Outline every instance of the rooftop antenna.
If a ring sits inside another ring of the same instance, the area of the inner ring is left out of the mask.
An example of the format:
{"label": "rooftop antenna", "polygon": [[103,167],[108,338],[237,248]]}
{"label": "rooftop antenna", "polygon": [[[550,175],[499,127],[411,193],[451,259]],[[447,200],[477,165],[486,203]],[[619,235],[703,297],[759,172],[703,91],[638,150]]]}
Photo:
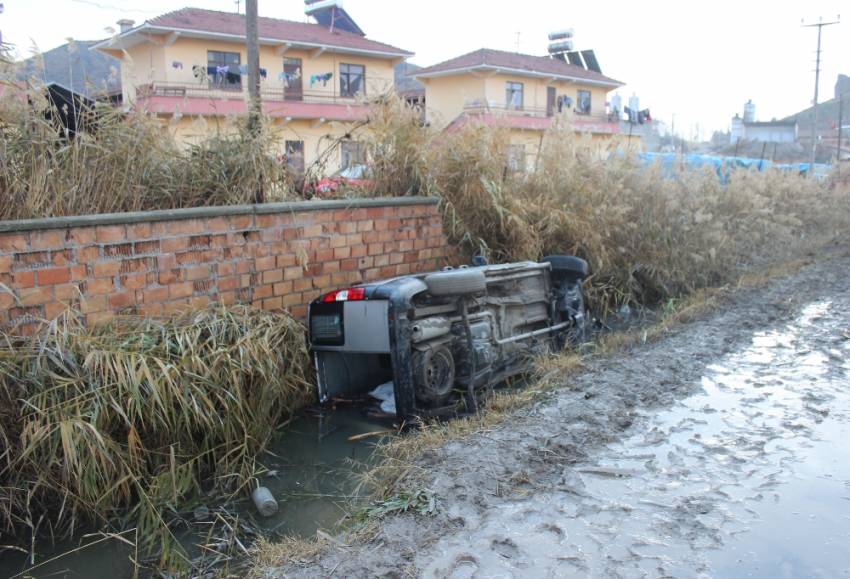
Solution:
{"label": "rooftop antenna", "polygon": [[516,34],[516,53],[520,53],[520,39],[521,33],[522,32],[518,31],[514,34]]}
{"label": "rooftop antenna", "polygon": [[241,0],[234,0],[234,4],[236,5],[237,10],[237,14],[239,14],[241,10]]}
{"label": "rooftop antenna", "polygon": [[838,15],[835,21],[824,22],[822,17],[819,18],[817,23],[806,24],[801,20],[802,27],[818,27],[816,58],[815,81],[813,107],[813,119],[811,132],[812,146],[809,174],[813,176],[817,145],[818,100],[819,79],[821,56],[821,39],[823,26],[826,26],[840,23],[840,15]]}

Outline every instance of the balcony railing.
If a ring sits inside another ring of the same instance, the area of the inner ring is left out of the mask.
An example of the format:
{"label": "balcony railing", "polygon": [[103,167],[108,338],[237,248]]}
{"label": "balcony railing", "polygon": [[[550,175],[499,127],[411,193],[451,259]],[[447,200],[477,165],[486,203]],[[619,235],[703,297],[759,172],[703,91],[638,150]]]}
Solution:
{"label": "balcony railing", "polygon": [[570,115],[575,123],[613,123],[618,122],[617,114],[610,114],[604,111],[592,111],[588,113],[580,113],[564,106],[559,113],[557,105],[553,107],[511,106],[504,103],[499,103],[480,101],[474,101],[464,104],[464,112],[471,113],[493,113],[497,114],[540,118]]}
{"label": "balcony railing", "polygon": [[[285,87],[278,83],[261,84],[261,98],[266,101],[285,102],[301,102],[319,104],[341,104],[350,105],[363,103],[369,98],[374,98],[394,89],[393,80],[380,78],[366,78],[365,90],[352,95],[341,95],[338,82],[329,81],[326,87],[298,89]],[[247,83],[229,84],[220,84],[208,81],[203,82],[153,81],[153,82],[135,87],[137,99],[155,96],[214,99],[245,99],[247,95]]]}

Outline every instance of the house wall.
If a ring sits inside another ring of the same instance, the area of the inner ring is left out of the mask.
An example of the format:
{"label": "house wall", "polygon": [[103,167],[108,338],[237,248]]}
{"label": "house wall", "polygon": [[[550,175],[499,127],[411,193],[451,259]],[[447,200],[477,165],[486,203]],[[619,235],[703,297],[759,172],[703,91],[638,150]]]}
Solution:
{"label": "house wall", "polygon": [[547,87],[556,86],[556,96],[564,95],[569,96],[576,102],[578,90],[589,90],[591,94],[591,113],[596,114],[603,114],[606,110],[605,106],[607,99],[608,89],[601,87],[562,80],[552,81],[551,80],[501,74],[485,78],[485,92],[486,98],[490,104],[501,108],[506,106],[506,82],[516,82],[523,83],[524,101],[524,108],[541,112],[545,112],[547,104]]}
{"label": "house wall", "polygon": [[485,99],[484,79],[470,74],[423,79],[426,89],[426,121],[440,130],[449,124],[463,112],[466,103]]}
{"label": "house wall", "polygon": [[[209,50],[239,52],[241,63],[247,63],[247,50],[244,43],[190,38],[179,38],[169,45],[167,35],[151,36],[152,42],[138,45],[126,50],[129,57],[122,60],[122,82],[126,79],[125,88],[125,102],[132,102],[135,98],[134,86],[155,81],[179,84],[207,86],[193,76],[193,65],[207,67]],[[289,50],[283,55],[276,54],[276,46],[260,46],[260,67],[267,69],[267,77],[261,80],[261,89],[281,96],[285,86],[279,76],[283,71],[285,57],[302,58],[302,85],[305,92],[318,98],[331,99],[340,95],[339,64],[344,63],[365,66],[366,93],[373,96],[394,89],[394,74],[393,67],[397,60],[366,57],[328,52],[312,57],[310,52],[302,50]],[[319,81],[310,86],[310,76],[333,72],[333,78],[324,85]],[[223,96],[233,96],[233,91],[223,91]],[[243,89],[247,91],[247,84],[243,82]]]}
{"label": "house wall", "polygon": [[791,143],[795,142],[797,137],[796,128],[792,126],[788,127],[753,126],[744,124],[744,139],[761,142],[776,143]]}
{"label": "house wall", "polygon": [[[279,118],[273,118],[275,140],[277,145],[277,153],[284,154],[286,140],[304,141],[304,156],[305,168],[320,160],[325,164],[321,174],[329,175],[337,171],[341,165],[341,154],[339,142],[348,133],[355,142],[367,127],[358,127],[352,123],[330,122],[320,124],[312,120],[293,120],[288,122]],[[177,142],[185,146],[195,145],[217,134],[227,135],[235,133],[236,127],[231,119],[220,117],[197,117],[185,116],[178,119],[167,119],[163,122]]]}
{"label": "house wall", "polygon": [[326,291],[360,282],[437,269],[445,263],[448,250],[435,198],[399,198],[309,202],[220,207],[0,222],[0,326],[14,326],[18,332],[32,333],[39,320],[55,318],[70,306],[79,310],[88,324],[103,323],[121,312],[147,316],[167,316],[184,309],[204,307],[211,302],[251,304],[262,309],[287,309],[297,317],[305,317],[308,303]]}

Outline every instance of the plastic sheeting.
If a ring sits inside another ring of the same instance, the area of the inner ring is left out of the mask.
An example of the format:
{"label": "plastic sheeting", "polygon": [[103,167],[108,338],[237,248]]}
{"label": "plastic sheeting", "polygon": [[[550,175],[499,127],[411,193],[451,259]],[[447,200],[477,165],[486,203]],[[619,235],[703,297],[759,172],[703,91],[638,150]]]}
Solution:
{"label": "plastic sheeting", "polygon": [[[676,176],[676,170],[683,167],[690,169],[699,169],[706,166],[713,168],[722,184],[728,183],[731,169],[739,168],[754,169],[760,171],[771,169],[793,172],[803,175],[808,174],[811,163],[775,163],[769,160],[740,157],[730,157],[699,154],[686,154],[645,152],[639,154],[638,158],[644,165],[649,166],[658,162],[665,177],[672,178]],[[825,178],[831,169],[831,165],[821,164],[814,164],[814,175],[819,178]]]}

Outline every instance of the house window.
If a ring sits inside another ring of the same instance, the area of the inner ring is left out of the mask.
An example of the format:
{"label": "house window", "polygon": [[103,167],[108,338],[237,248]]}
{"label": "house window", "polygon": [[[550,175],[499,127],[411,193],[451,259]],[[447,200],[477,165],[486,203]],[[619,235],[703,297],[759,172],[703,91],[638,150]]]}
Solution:
{"label": "house window", "polygon": [[236,52],[214,51],[208,51],[208,68],[207,70],[211,85],[224,88],[241,89],[241,73],[240,69],[241,57],[240,53]]}
{"label": "house window", "polygon": [[341,142],[341,168],[344,169],[357,165],[365,164],[366,160],[365,149],[362,143],[354,141],[347,140]]}
{"label": "house window", "polygon": [[302,176],[305,170],[304,151],[304,140],[287,140],[285,143],[286,166],[295,174]]}
{"label": "house window", "polygon": [[523,83],[515,82],[506,82],[506,105],[508,109],[515,110],[523,110],[523,101],[524,97],[523,92]]}
{"label": "house window", "polygon": [[344,97],[352,97],[361,92],[365,92],[365,67],[361,65],[349,64],[340,64],[340,95]]}
{"label": "house window", "polygon": [[524,172],[526,168],[526,154],[525,145],[521,144],[513,144],[508,145],[507,166],[510,171],[515,173],[520,172]]}
{"label": "house window", "polygon": [[591,114],[591,92],[586,90],[577,90],[577,98],[575,111],[579,114]]}

